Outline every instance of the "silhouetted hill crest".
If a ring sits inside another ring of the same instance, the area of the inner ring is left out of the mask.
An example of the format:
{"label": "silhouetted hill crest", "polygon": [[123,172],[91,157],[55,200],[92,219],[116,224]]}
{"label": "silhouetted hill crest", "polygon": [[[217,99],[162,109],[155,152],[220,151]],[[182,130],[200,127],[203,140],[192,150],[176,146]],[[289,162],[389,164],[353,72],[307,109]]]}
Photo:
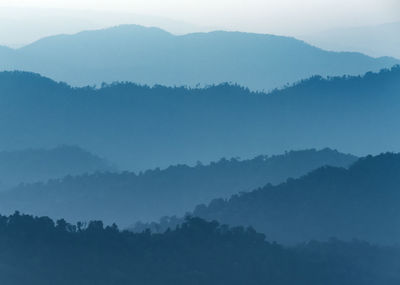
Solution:
{"label": "silhouetted hill crest", "polygon": [[[38,148],[62,144],[77,145],[108,158],[124,169],[137,171],[157,167],[163,168],[176,163],[191,164],[198,160],[208,163],[223,157],[240,157],[249,158],[261,153],[280,153],[289,149],[322,148],[328,146],[361,155],[388,150],[397,151],[400,144],[400,136],[397,131],[397,127],[400,84],[400,67],[390,69],[361,77],[342,77],[327,79],[311,79],[272,93],[252,92],[240,86],[224,84],[205,88],[166,87],[160,86],[149,87],[131,83],[106,84],[101,88],[72,88],[62,83],[58,84],[36,75],[21,73],[0,73],[0,112],[3,116],[0,122],[0,150],[23,149],[29,147]],[[19,129],[31,130],[20,134]]]}
{"label": "silhouetted hill crest", "polygon": [[190,86],[216,84],[224,82],[235,82],[255,90],[270,90],[317,74],[324,75],[362,74],[368,71],[377,71],[382,68],[389,67],[399,63],[397,59],[383,58],[376,59],[360,54],[327,52],[292,38],[268,35],[234,32],[222,32],[200,33],[176,36],[156,28],[147,28],[136,26],[121,26],[108,29],[82,32],[74,35],[53,36],[16,50],[0,54],[1,70],[26,70],[40,73],[59,81],[65,81],[74,86],[99,85],[103,82],[130,81],[148,85],[160,84],[168,86]]}
{"label": "silhouetted hill crest", "polygon": [[376,156],[369,156],[361,159],[353,164],[349,169],[327,166],[315,170],[297,179],[290,179],[286,182],[277,186],[269,185],[251,192],[235,195],[226,200],[222,199],[215,200],[207,206],[199,205],[192,214],[205,218],[219,221],[233,225],[241,225],[252,226],[257,230],[266,233],[275,240],[290,242],[313,239],[324,239],[334,236],[344,239],[358,238],[376,242],[396,244],[400,235],[399,224],[400,212],[397,206],[400,201],[400,192],[398,188],[400,181],[400,154],[386,153]]}
{"label": "silhouetted hill crest", "polygon": [[[41,183],[22,185],[0,195],[0,206],[4,211],[9,213],[17,210],[38,215],[47,215],[57,218],[63,217],[71,221],[101,219],[108,223],[116,222],[123,226],[133,223],[132,219],[141,220],[154,220],[166,215],[174,214],[181,215],[190,210],[200,203],[207,203],[216,197],[228,197],[233,194],[243,191],[248,191],[267,183],[278,184],[290,177],[297,177],[323,165],[347,166],[356,160],[356,157],[328,149],[318,150],[309,150],[288,152],[282,155],[270,156],[259,156],[253,159],[223,159],[213,163],[203,165],[199,163],[195,166],[177,165],[162,169],[158,168],[136,173],[127,172],[115,173],[108,172],[71,176],[51,180],[46,183]],[[70,211],[73,206],[74,212]]]}

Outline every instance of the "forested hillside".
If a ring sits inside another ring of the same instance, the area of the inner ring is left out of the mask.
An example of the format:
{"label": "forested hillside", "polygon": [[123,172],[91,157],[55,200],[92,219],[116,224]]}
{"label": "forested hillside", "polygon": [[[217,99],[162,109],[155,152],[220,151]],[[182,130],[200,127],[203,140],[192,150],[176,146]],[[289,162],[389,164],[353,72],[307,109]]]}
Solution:
{"label": "forested hillside", "polygon": [[[292,179],[277,186],[269,185],[248,193],[235,195],[228,199],[216,199],[207,205],[199,205],[192,214],[208,220],[216,220],[231,225],[253,226],[257,231],[265,233],[268,239],[291,244],[303,241],[315,240],[324,240],[334,237],[346,240],[351,240],[355,238],[383,244],[398,244],[400,239],[400,188],[400,154],[387,153],[374,157],[370,156],[360,159],[348,169],[333,167],[322,167],[298,179]],[[180,222],[175,219],[170,220],[163,218],[164,224],[157,225],[159,229],[167,228],[169,222],[173,226]],[[138,225],[139,229],[146,225]]]}
{"label": "forested hillside", "polygon": [[77,145],[112,161],[123,169],[141,170],[181,163],[192,164],[199,160],[205,163],[224,157],[235,157],[250,158],[261,153],[273,154],[295,149],[318,148],[330,147],[358,155],[377,153],[383,150],[400,151],[399,113],[400,99],[400,67],[378,73],[369,73],[362,77],[343,77],[326,79],[314,77],[293,86],[267,94],[251,92],[244,88],[227,84],[198,89],[137,86],[131,83],[118,83],[104,86],[100,89],[86,88],[73,88],[30,73],[12,72],[0,73],[0,112],[2,116],[0,122],[0,149],[5,150],[31,148],[47,148],[62,144]]}
{"label": "forested hillside", "polygon": [[189,219],[177,229],[161,234],[120,232],[115,226],[106,227],[100,222],[72,225],[60,220],[55,223],[47,217],[35,218],[17,213],[8,217],[0,216],[0,280],[1,284],[25,285],[116,284],[176,285],[265,284],[288,285],[296,284],[313,285],[352,285],[356,284],[369,285],[397,285],[400,281],[400,252],[398,248],[385,248],[370,245],[364,242],[355,241],[348,243],[332,240],[324,243],[312,242],[289,248],[265,241],[265,237],[251,229],[232,228],[194,218]]}
{"label": "forested hillside", "polygon": [[277,184],[283,182],[290,177],[299,177],[321,166],[328,165],[346,167],[356,160],[356,157],[328,149],[318,151],[314,150],[296,151],[274,156],[259,156],[250,160],[225,159],[205,165],[199,164],[192,167],[184,165],[172,166],[162,170],[156,169],[138,173],[127,172],[119,173],[96,173],[88,175],[68,176],[64,178],[52,180],[47,183],[39,183],[22,185],[4,193],[0,193],[0,207],[3,213],[12,213],[16,210],[26,213],[67,219],[69,221],[84,221],[96,219],[100,219],[108,223],[116,222],[120,225],[131,225],[134,221],[143,220],[155,220],[165,215],[182,215],[201,203],[207,203],[218,197],[228,197],[239,192],[248,191],[269,183]]}
{"label": "forested hillside", "polygon": [[[260,1],[115,0],[111,1],[77,0],[0,0],[0,42],[7,42],[8,47],[0,46],[0,285],[400,285],[400,60],[376,49],[389,51],[400,38],[397,24],[385,24],[375,28],[344,28],[349,25],[378,25],[384,21],[398,21],[395,0],[366,1],[354,0],[328,1],[304,0]],[[332,49],[324,50],[292,37],[343,26],[339,34],[329,31],[317,37],[323,40],[333,34],[344,41],[327,40]],[[200,31],[223,30],[176,35],[156,27],[134,25],[134,20],[145,19]],[[338,47],[351,47],[352,43],[367,54],[347,50],[333,51]],[[23,41],[12,43],[13,37]]]}

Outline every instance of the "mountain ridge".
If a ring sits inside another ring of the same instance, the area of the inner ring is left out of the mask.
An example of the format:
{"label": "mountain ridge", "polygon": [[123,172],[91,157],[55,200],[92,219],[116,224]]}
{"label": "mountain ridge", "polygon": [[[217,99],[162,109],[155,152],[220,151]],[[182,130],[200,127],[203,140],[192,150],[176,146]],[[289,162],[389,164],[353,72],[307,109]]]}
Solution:
{"label": "mountain ridge", "polygon": [[365,26],[333,29],[314,34],[300,36],[300,38],[325,49],[335,51],[346,50],[357,51],[376,57],[386,55],[399,59],[400,57],[400,51],[398,47],[400,43],[400,41],[397,36],[400,30],[400,22],[393,22],[374,26]]}
{"label": "mountain ridge", "polygon": [[117,168],[106,160],[95,155],[83,149],[76,146],[68,146],[64,145],[49,149],[34,149],[32,148],[20,150],[0,151],[0,190],[8,190],[20,184],[28,183],[36,183],[64,177],[64,176],[107,171],[115,171]]}
{"label": "mountain ridge", "polygon": [[347,74],[356,75],[399,64],[399,60],[388,58],[375,59],[361,54],[328,52],[291,37],[287,37],[249,33],[219,31],[207,33],[197,33],[180,36],[174,35],[157,28],[150,28],[133,25],[126,25],[107,29],[82,32],[74,35],[55,36],[43,39],[5,55],[0,54],[1,70],[21,70],[37,72],[59,81],[65,81],[74,86],[99,85],[104,82],[109,83],[115,81],[134,81],[140,84],[152,85],[159,84],[169,86],[185,85],[190,86],[216,84],[224,82],[234,82],[248,87],[254,90],[270,90],[318,74],[325,76],[333,76]]}
{"label": "mountain ridge", "polygon": [[295,243],[310,240],[324,240],[334,236],[344,240],[359,239],[381,244],[398,244],[400,211],[395,207],[400,200],[400,193],[397,188],[400,175],[400,154],[390,153],[384,153],[377,156],[369,156],[359,159],[347,169],[329,166],[321,167],[298,179],[290,179],[286,182],[276,186],[268,185],[247,193],[235,195],[228,199],[217,199],[206,205],[200,205],[193,211],[192,215],[232,225],[252,226],[257,230],[266,234],[272,239],[287,243]]}
{"label": "mountain ridge", "polygon": [[173,164],[192,164],[199,160],[205,163],[224,157],[253,157],[260,153],[270,154],[299,149],[329,147],[360,156],[379,153],[383,150],[399,151],[398,119],[400,67],[384,70],[379,73],[368,73],[363,76],[336,77],[327,79],[314,77],[286,88],[268,93],[254,92],[240,86],[225,84],[204,88],[166,87],[160,86],[150,87],[129,83],[119,83],[104,85],[100,88],[73,88],[63,83],[58,83],[35,74],[16,72],[0,73],[0,112],[3,116],[0,125],[3,131],[0,135],[0,149],[47,148],[63,144],[78,145],[114,162],[122,169],[137,171],[157,167],[166,167]]}
{"label": "mountain ridge", "polygon": [[[169,214],[181,215],[190,210],[197,204],[210,201],[216,197],[228,197],[233,194],[243,191],[248,191],[268,183],[277,184],[291,177],[297,177],[323,165],[347,166],[356,160],[355,156],[340,153],[331,149],[294,151],[280,155],[270,156],[258,156],[252,159],[241,160],[237,159],[223,159],[206,165],[198,164],[194,166],[181,165],[171,166],[162,170],[158,168],[137,173],[126,172],[112,173],[98,173],[72,176],[51,180],[46,183],[25,184],[0,194],[0,207],[3,211],[11,214],[16,210],[26,213],[38,215],[45,215],[56,218],[64,218],[70,221],[77,221],[102,220],[109,224],[115,222],[120,225],[128,225],[132,223],[132,219],[139,220],[153,220]],[[74,207],[73,213],[69,210]]]}

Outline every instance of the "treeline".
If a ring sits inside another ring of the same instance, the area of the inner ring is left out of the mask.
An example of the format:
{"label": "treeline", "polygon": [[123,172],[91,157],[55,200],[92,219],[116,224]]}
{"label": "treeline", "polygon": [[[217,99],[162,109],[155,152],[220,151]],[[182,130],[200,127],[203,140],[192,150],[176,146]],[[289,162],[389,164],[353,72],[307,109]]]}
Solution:
{"label": "treeline", "polygon": [[140,170],[158,167],[164,168],[176,163],[191,164],[198,160],[207,163],[221,158],[239,156],[246,159],[262,153],[281,153],[286,150],[330,147],[357,154],[376,153],[382,150],[398,150],[400,136],[397,130],[400,83],[400,67],[395,67],[390,70],[384,70],[379,73],[369,73],[364,76],[324,78],[314,77],[289,87],[269,93],[253,92],[236,85],[224,84],[203,88],[166,87],[160,86],[148,87],[126,82],[105,85],[101,88],[73,88],[65,84],[55,82],[34,74],[18,72],[0,72],[0,112],[2,116],[0,122],[0,149],[4,150],[46,147],[63,144],[76,145],[107,158],[116,163],[121,169]]}
{"label": "treeline", "polygon": [[[208,220],[216,220],[224,224],[235,225],[252,226],[258,231],[266,234],[268,239],[290,244],[311,240],[325,240],[331,237],[337,237],[343,240],[350,240],[356,238],[382,244],[399,244],[400,236],[400,189],[400,154],[387,153],[376,156],[370,156],[360,159],[348,169],[335,167],[322,167],[298,179],[290,179],[286,182],[279,185],[267,185],[251,192],[234,195],[228,199],[215,199],[207,205],[198,205],[191,214]],[[165,217],[158,223],[137,223],[135,230],[140,231],[147,228],[162,232],[169,227],[173,228],[183,220],[176,217]]]}
{"label": "treeline", "polygon": [[87,224],[70,225],[63,220],[55,222],[45,217],[37,218],[16,213],[8,217],[0,216],[0,282],[5,285],[88,284],[145,284],[149,285],[228,284],[264,284],[289,285],[296,284],[319,285],[352,285],[356,284],[371,285],[381,284],[394,285],[400,283],[400,249],[377,247],[364,242],[356,241],[346,243],[336,240],[325,242],[311,242],[288,248],[265,241],[265,237],[250,228],[230,228],[214,222],[207,222],[198,218],[189,218],[180,226],[163,234],[154,234],[150,232],[136,233],[121,231],[115,226],[104,227],[102,222],[94,221]]}
{"label": "treeline", "polygon": [[[249,191],[269,183],[275,184],[280,183],[291,177],[298,177],[324,165],[347,167],[356,160],[355,156],[343,154],[330,149],[312,150],[292,151],[281,155],[269,156],[258,156],[252,159],[224,159],[204,165],[200,163],[194,166],[180,165],[172,166],[165,169],[155,169],[137,173],[129,172],[115,173],[107,172],[65,177],[47,182],[21,185],[4,193],[0,193],[0,207],[3,213],[11,214],[16,210],[31,214],[49,216],[53,218],[64,218],[70,221],[76,221],[100,219],[109,224],[115,222],[121,225],[128,226],[139,220],[155,220],[166,215],[181,215],[193,209],[196,205],[209,202],[216,197],[227,198],[240,192]],[[51,167],[53,163],[45,163],[38,160],[35,169],[39,170]],[[60,158],[60,165],[66,163]],[[53,165],[54,169],[60,168]],[[84,166],[80,165],[76,170]]]}

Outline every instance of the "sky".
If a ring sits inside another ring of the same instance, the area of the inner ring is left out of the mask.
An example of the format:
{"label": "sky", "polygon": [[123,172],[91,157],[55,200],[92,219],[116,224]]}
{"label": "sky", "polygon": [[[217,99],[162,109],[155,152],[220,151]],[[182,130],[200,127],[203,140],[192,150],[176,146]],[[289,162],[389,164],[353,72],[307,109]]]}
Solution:
{"label": "sky", "polygon": [[[80,30],[104,27],[119,24],[143,24],[170,27],[171,32],[180,33],[218,29],[233,30],[294,36],[319,32],[332,28],[377,25],[391,22],[400,21],[400,0],[0,0],[0,43],[7,42],[16,44],[32,41],[35,37],[44,36],[56,33],[70,33]],[[15,28],[15,32],[9,29]]]}

